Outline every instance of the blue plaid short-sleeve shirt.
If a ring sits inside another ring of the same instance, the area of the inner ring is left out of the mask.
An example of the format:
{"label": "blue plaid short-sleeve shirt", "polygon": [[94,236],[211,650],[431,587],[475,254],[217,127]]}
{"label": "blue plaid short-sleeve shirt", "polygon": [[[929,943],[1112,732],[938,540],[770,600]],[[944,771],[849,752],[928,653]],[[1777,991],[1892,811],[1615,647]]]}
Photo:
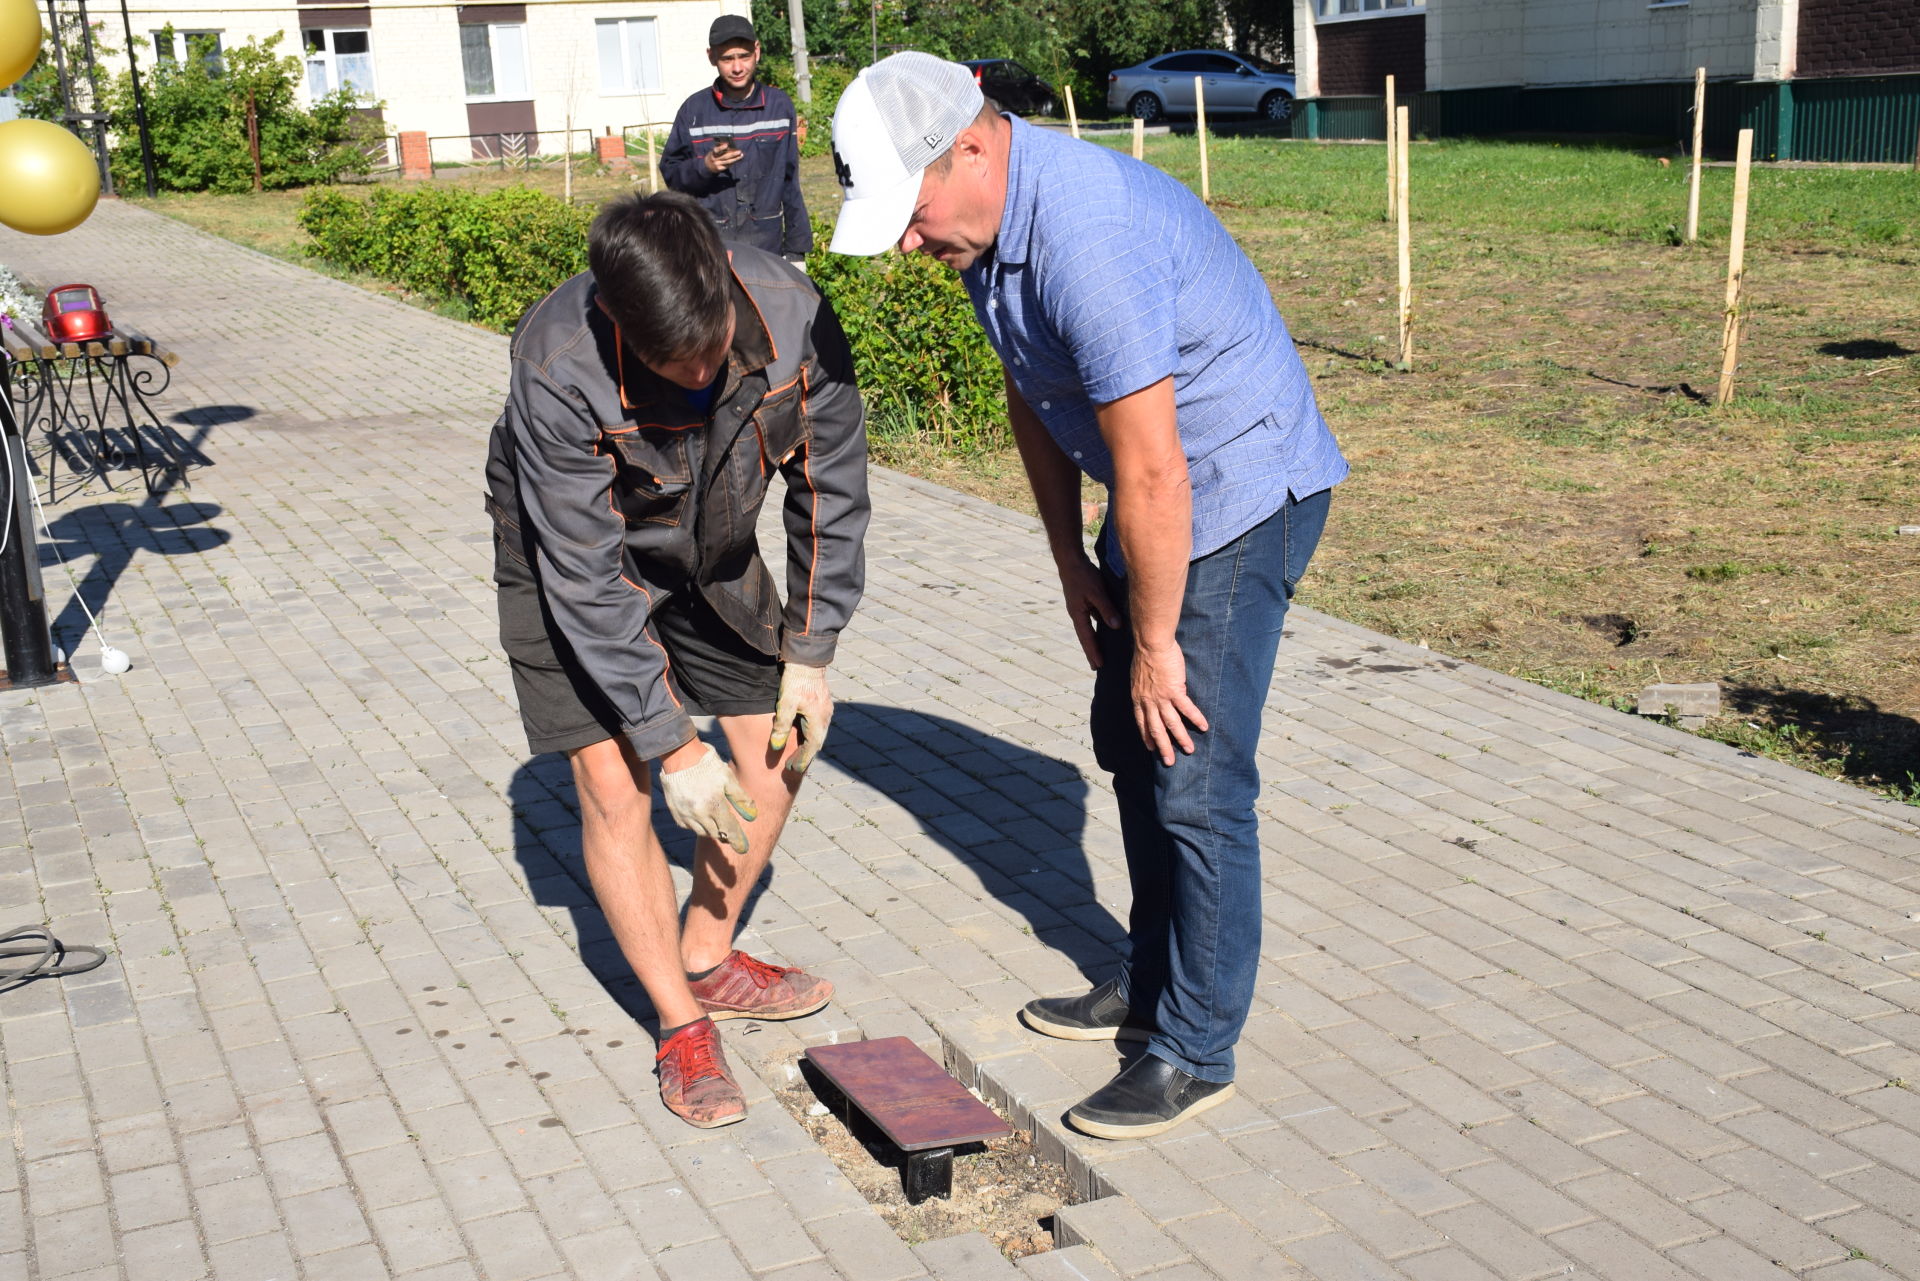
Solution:
{"label": "blue plaid short-sleeve shirt", "polygon": [[[1172,376],[1181,438],[1193,486],[1193,557],[1216,550],[1279,510],[1290,494],[1306,498],[1344,479],[1348,467],[1316,405],[1308,376],[1261,276],[1215,216],[1184,185],[1128,155],[1011,120],[1007,203],[995,247],[961,275],[981,323],[1019,391],[1059,446],[1092,478],[1111,487],[1112,462],[1093,409]],[[1118,565],[1118,545],[1110,541],[1107,554]]]}

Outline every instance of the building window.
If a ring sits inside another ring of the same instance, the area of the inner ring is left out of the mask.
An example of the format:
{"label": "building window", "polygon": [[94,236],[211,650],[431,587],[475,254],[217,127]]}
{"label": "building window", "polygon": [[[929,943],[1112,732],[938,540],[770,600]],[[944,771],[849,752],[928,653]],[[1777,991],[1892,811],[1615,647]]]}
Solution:
{"label": "building window", "polygon": [[521,100],[531,97],[524,25],[517,24],[470,24],[459,27],[466,93],[470,99]]}
{"label": "building window", "polygon": [[611,95],[658,93],[661,85],[655,24],[653,18],[624,18],[595,21],[602,93]]}
{"label": "building window", "polygon": [[221,72],[222,32],[217,30],[176,30],[170,27],[151,32],[156,63],[170,63],[178,65],[188,56],[198,56],[203,60],[209,74],[217,75]]}
{"label": "building window", "polygon": [[317,99],[335,91],[346,90],[361,98],[371,98],[376,94],[369,30],[344,28],[310,29],[302,31],[310,98]]}
{"label": "building window", "polygon": [[1325,18],[1384,16],[1396,11],[1406,11],[1425,7],[1425,0],[1315,0],[1315,9],[1318,17]]}

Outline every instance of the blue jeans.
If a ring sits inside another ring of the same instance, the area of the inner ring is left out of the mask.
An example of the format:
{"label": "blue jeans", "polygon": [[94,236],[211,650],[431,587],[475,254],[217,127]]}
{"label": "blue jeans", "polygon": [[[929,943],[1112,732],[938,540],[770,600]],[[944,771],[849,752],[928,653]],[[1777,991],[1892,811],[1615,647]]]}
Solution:
{"label": "blue jeans", "polygon": [[1234,1051],[1251,1004],[1260,949],[1262,882],[1255,806],[1260,786],[1255,756],[1285,612],[1325,527],[1330,489],[1288,503],[1257,527],[1191,563],[1176,635],[1185,660],[1188,693],[1210,724],[1206,732],[1191,731],[1196,751],[1165,767],[1142,743],[1132,712],[1130,675],[1134,649],[1123,580],[1106,570],[1106,585],[1124,620],[1120,629],[1098,629],[1102,659],[1093,697],[1092,734],[1097,760],[1112,776],[1131,881],[1130,958],[1120,977],[1120,993],[1137,1013],[1152,1016],[1156,1029],[1147,1050],[1199,1078],[1220,1083],[1234,1079]]}

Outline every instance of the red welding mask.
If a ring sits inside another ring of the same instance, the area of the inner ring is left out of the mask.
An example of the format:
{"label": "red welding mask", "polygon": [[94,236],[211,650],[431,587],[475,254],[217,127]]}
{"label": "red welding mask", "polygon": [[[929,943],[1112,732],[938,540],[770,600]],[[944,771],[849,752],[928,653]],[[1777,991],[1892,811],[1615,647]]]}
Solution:
{"label": "red welding mask", "polygon": [[58,287],[47,294],[43,310],[43,326],[53,342],[82,343],[102,340],[111,333],[112,328],[99,293],[90,285],[78,283]]}

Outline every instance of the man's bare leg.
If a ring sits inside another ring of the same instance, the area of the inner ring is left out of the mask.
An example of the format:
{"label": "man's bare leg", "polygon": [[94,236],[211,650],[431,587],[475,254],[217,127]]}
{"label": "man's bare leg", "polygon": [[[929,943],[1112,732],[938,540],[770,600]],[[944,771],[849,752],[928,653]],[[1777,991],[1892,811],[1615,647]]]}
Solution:
{"label": "man's bare leg", "polygon": [[733,949],[733,937],[747,897],[764,870],[788,818],[801,780],[783,768],[798,748],[798,737],[790,738],[786,749],[776,752],[767,747],[773,721],[772,713],[716,718],[728,743],[734,772],[757,806],[758,818],[745,824],[750,848],[744,856],[704,836],[696,840],[692,889],[679,942],[685,971],[697,974],[723,962]]}
{"label": "man's bare leg", "polygon": [[665,854],[651,826],[650,779],[646,763],[639,760],[623,736],[586,746],[569,754],[581,810],[583,854],[594,894],[628,963],[646,991],[664,1028],[674,1027],[700,1020],[704,1012],[689,990],[681,957],[679,912]]}

